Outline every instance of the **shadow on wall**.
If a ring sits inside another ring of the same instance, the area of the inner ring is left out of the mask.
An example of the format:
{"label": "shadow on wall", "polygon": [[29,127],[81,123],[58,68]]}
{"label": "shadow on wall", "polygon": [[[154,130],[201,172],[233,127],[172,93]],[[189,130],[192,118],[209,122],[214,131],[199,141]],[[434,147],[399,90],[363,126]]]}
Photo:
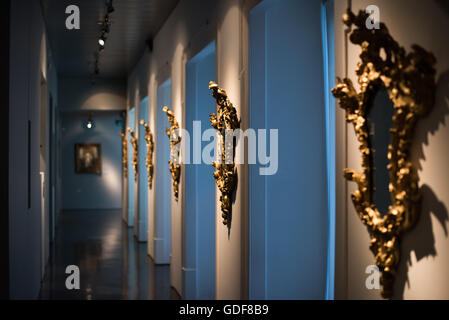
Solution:
{"label": "shadow on wall", "polygon": [[448,16],[449,16],[449,2],[446,1],[448,0],[435,0],[436,3],[440,6],[443,11],[445,11]]}
{"label": "shadow on wall", "polygon": [[[431,213],[435,216],[443,228],[446,237],[448,236],[447,225],[449,218],[448,211],[444,203],[439,200],[435,193],[429,185],[425,184],[421,186],[422,199],[420,216],[415,227],[404,235],[401,245],[401,259],[399,263],[394,291],[394,299],[403,299],[406,284],[410,286],[408,275],[409,266],[411,266],[411,253],[414,252],[417,261],[427,257],[433,257],[437,256],[434,234],[431,219]],[[430,114],[417,123],[412,156],[412,161],[415,167],[418,171],[422,171],[421,161],[425,161],[424,146],[429,144],[428,137],[435,134],[441,126],[446,127],[445,118],[449,113],[449,71],[442,73],[437,84],[435,104]]]}

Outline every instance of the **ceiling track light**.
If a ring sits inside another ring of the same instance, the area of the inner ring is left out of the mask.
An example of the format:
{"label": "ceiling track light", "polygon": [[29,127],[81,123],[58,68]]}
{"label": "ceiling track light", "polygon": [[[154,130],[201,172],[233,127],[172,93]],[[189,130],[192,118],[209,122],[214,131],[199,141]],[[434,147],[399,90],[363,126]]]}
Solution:
{"label": "ceiling track light", "polygon": [[106,37],[106,30],[104,27],[101,31],[101,34],[98,40],[99,45],[103,47],[105,45]]}
{"label": "ceiling track light", "polygon": [[97,57],[96,57],[94,73],[92,75],[92,79],[94,79],[99,73],[99,66],[98,55],[104,51],[105,43],[107,39],[106,35],[110,32],[110,28],[109,27],[111,23],[110,20],[109,14],[115,11],[114,6],[113,8],[112,0],[105,0],[106,13],[104,17],[103,21],[98,21],[97,24],[101,26],[102,26],[100,37],[98,39],[98,46],[99,44],[98,50]]}
{"label": "ceiling track light", "polygon": [[85,125],[87,129],[92,129],[93,127],[94,129],[95,123],[92,119],[92,113],[89,113],[88,119]]}

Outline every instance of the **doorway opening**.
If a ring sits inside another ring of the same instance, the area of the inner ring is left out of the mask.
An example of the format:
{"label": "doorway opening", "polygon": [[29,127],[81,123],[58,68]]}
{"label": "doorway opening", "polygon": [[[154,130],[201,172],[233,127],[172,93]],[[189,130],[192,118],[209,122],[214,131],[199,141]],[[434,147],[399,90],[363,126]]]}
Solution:
{"label": "doorway opening", "polygon": [[[135,207],[136,200],[135,185],[135,175],[132,161],[133,157],[133,147],[131,141],[131,137],[128,133],[128,208],[127,221],[128,227],[133,227],[134,223]],[[135,112],[135,108],[131,108],[128,113],[128,120],[127,118],[128,123],[127,127],[131,129],[134,133],[136,128]]]}
{"label": "doorway opening", "polygon": [[320,1],[313,2],[292,0],[281,1],[265,0],[252,9],[250,15],[250,127],[256,129],[279,129],[278,151],[280,156],[277,174],[270,176],[259,175],[259,166],[250,165],[250,299],[325,299],[329,297],[329,278],[333,276],[329,268],[333,236],[333,226],[332,184],[333,167],[331,163],[335,160],[328,146],[334,144],[330,139],[332,130],[331,125],[329,97],[329,62],[333,56],[327,45],[328,26],[323,21],[323,7]]}
{"label": "doorway opening", "polygon": [[[195,159],[195,155],[200,155],[204,145],[211,142],[193,141],[193,150],[190,154],[194,154],[193,163],[185,166],[186,174],[185,220],[184,287],[184,295],[186,299],[215,299],[215,182],[213,176],[214,168],[210,165],[204,163],[199,159]],[[214,110],[214,104],[211,98],[208,83],[216,78],[215,47],[215,42],[212,42],[186,63],[186,129],[195,136],[193,121],[201,121],[201,126],[199,134],[210,126],[209,116]]]}
{"label": "doorway opening", "polygon": [[[137,239],[141,242],[146,242],[148,238],[148,213],[149,207],[148,198],[149,194],[148,173],[146,166],[147,147],[145,137],[146,132],[144,127],[138,123],[139,155],[139,167],[138,171],[139,197],[138,196],[139,207],[136,213],[135,226]],[[146,97],[140,102],[139,109],[139,122],[142,118],[147,124],[149,120],[149,114],[148,97]]]}
{"label": "doorway opening", "polygon": [[171,183],[171,175],[169,171],[170,148],[169,139],[166,133],[166,128],[170,126],[166,115],[162,110],[163,105],[172,108],[171,103],[172,85],[171,78],[170,78],[157,87],[157,108],[156,113],[157,117],[156,140],[156,197],[155,234],[155,264],[169,264],[171,252],[171,197],[172,192]]}

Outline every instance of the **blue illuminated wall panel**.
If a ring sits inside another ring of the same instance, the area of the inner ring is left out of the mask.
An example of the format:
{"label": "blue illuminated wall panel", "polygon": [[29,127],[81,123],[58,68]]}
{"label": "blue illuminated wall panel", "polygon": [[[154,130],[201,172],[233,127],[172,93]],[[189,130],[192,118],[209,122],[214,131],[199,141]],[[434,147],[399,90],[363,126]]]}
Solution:
{"label": "blue illuminated wall panel", "polygon": [[322,35],[322,12],[321,1],[297,0],[285,0],[279,1],[265,0],[250,11],[250,127],[257,129],[278,129],[278,171],[275,175],[264,176],[259,174],[259,165],[250,165],[250,299],[323,299],[327,297],[329,232],[328,179],[326,128],[325,74]]}
{"label": "blue illuminated wall panel", "polygon": [[155,263],[160,264],[170,264],[171,236],[171,194],[172,190],[171,183],[171,176],[169,170],[170,149],[168,136],[166,134],[166,128],[170,126],[166,114],[162,111],[162,107],[166,105],[172,110],[171,99],[171,79],[168,79],[157,88],[157,104],[156,109],[157,118],[156,141],[156,168],[156,214],[155,221],[156,225],[155,232]]}
{"label": "blue illuminated wall panel", "polygon": [[[201,161],[201,149],[210,142],[191,141],[190,164],[186,164],[186,189],[185,250],[185,299],[215,299],[215,182],[213,176],[214,169],[210,164],[206,164]],[[209,114],[215,112],[215,102],[208,88],[209,81],[215,81],[215,43],[213,42],[205,48],[188,62],[186,66],[186,128],[192,139],[194,135],[193,121],[201,121],[201,128],[197,133],[201,137],[202,131],[210,128]],[[193,153],[198,154],[196,158]]]}
{"label": "blue illuminated wall panel", "polygon": [[144,126],[139,123],[142,118],[148,125],[149,120],[148,107],[148,96],[140,102],[139,109],[139,121],[138,125],[139,135],[139,206],[137,224],[137,239],[140,241],[147,241],[148,231],[147,229],[148,225],[148,172],[146,166],[147,145],[144,137],[146,133]]}
{"label": "blue illuminated wall panel", "polygon": [[[127,221],[130,228],[134,225],[135,203],[135,178],[134,169],[132,164],[133,152],[133,147],[131,143],[131,137],[128,132],[128,217]],[[131,108],[128,112],[128,117],[127,119],[128,123],[127,127],[134,131],[135,129],[135,108]]]}

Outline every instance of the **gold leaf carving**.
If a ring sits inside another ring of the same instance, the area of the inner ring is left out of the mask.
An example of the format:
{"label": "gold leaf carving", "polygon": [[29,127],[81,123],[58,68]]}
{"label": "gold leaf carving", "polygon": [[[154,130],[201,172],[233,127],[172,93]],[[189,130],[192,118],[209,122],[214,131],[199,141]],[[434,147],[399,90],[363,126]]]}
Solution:
{"label": "gold leaf carving", "polygon": [[128,127],[128,132],[129,132],[131,137],[130,140],[133,147],[133,154],[132,163],[134,171],[134,178],[137,183],[138,175],[138,142],[136,137],[135,132]]}
{"label": "gold leaf carving", "polygon": [[153,174],[154,169],[153,160],[153,155],[154,147],[153,136],[149,126],[144,120],[140,120],[140,125],[144,126],[146,134],[145,134],[144,138],[146,142],[147,149],[146,162],[146,166],[148,174],[148,184],[150,189],[152,188]]}
{"label": "gold leaf carving", "polygon": [[[369,15],[361,10],[357,15],[348,10],[343,17],[344,25],[353,26],[349,41],[361,47],[360,60],[356,69],[360,91],[356,91],[350,79],[337,79],[337,84],[331,93],[339,100],[340,107],[346,110],[346,121],[353,124],[358,139],[361,156],[362,173],[348,168],[344,170],[344,177],[358,185],[358,189],[352,195],[352,201],[361,220],[367,227],[371,237],[370,248],[375,257],[375,263],[381,273],[380,281],[382,286],[381,294],[385,298],[391,298],[393,294],[394,279],[400,256],[399,242],[401,234],[411,228],[416,221],[420,210],[420,194],[418,186],[418,175],[409,158],[409,153],[416,122],[421,117],[427,114],[434,104],[435,84],[435,59],[433,55],[417,45],[412,45],[412,51],[408,53],[392,38],[385,24],[381,23],[379,29],[368,30],[365,23]],[[373,202],[373,175],[372,153],[369,142],[369,133],[367,113],[378,90],[382,87],[386,89],[394,107],[393,125],[390,131],[390,143],[388,149],[390,183],[389,187],[392,203],[386,215],[381,215]]]}
{"label": "gold leaf carving", "polygon": [[179,189],[179,185],[181,170],[181,166],[177,160],[179,160],[179,154],[173,154],[178,152],[176,152],[175,146],[181,142],[181,138],[178,133],[179,125],[176,119],[173,111],[166,106],[164,106],[162,110],[167,114],[168,120],[171,124],[170,128],[166,128],[166,133],[169,138],[170,142],[170,146],[172,157],[172,159],[168,161],[170,165],[169,169],[172,177],[173,183],[173,188],[176,201],[178,201]]}
{"label": "gold leaf carving", "polygon": [[240,122],[238,119],[236,110],[228,98],[225,90],[219,88],[216,83],[211,81],[209,84],[209,88],[212,92],[213,97],[216,99],[217,105],[216,113],[210,115],[210,119],[211,125],[219,132],[219,160],[211,164],[216,168],[214,176],[217,186],[221,193],[220,197],[223,222],[224,225],[229,225],[232,217],[232,199],[237,183],[237,171],[235,167],[234,158],[235,145],[233,139],[225,139],[228,133],[232,134],[233,130],[240,128]]}

